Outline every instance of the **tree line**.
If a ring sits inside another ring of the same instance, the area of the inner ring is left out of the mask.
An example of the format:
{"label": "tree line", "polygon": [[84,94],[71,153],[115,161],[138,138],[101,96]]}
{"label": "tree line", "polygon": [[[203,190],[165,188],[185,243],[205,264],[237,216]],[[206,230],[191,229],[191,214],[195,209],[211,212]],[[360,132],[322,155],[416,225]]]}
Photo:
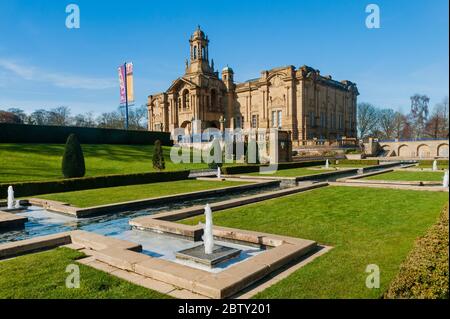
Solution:
{"label": "tree line", "polygon": [[414,94],[411,98],[410,112],[406,114],[389,108],[378,108],[369,103],[358,103],[357,120],[358,134],[359,138],[374,137],[387,140],[398,139],[449,138],[449,104],[448,97],[444,98],[440,103],[435,104],[431,111],[429,104],[430,100],[427,95]]}
{"label": "tree line", "polygon": [[[430,98],[425,95],[416,94],[411,97],[410,111],[406,114],[389,108],[379,108],[369,103],[359,103],[357,111],[358,138],[374,137],[387,140],[396,139],[449,138],[449,105],[448,96],[439,103],[435,104],[431,111],[429,106]],[[72,116],[70,107],[62,106],[50,110],[40,109],[28,114],[19,108],[10,108],[6,110],[0,110],[0,123],[13,123],[22,124],[90,127],[123,129],[125,125],[125,114],[124,109],[120,108],[116,111],[103,113],[97,117],[91,112]],[[133,130],[146,130],[148,113],[145,105],[134,108],[129,108],[129,128]]]}
{"label": "tree line", "polygon": [[[45,109],[38,109],[33,112],[28,114],[20,108],[11,108],[4,110],[0,110],[0,123],[13,123],[18,124],[41,125],[69,126],[107,128],[120,129],[124,129],[125,125],[125,110],[119,107],[117,111],[110,112],[106,112],[96,116],[91,112],[73,115],[70,108],[66,106],[62,106],[47,110]],[[144,105],[139,107],[130,107],[128,112],[129,122],[129,129],[134,130],[147,130],[147,118],[148,114],[146,106]]]}

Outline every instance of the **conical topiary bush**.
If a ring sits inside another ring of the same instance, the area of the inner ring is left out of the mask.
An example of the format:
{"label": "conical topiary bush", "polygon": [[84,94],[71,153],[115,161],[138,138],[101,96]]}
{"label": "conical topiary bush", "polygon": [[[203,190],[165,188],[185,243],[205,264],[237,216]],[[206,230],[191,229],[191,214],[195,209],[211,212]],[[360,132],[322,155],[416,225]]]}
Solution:
{"label": "conical topiary bush", "polygon": [[85,164],[83,152],[80,144],[75,134],[70,134],[67,139],[63,156],[62,161],[62,171],[65,178],[70,178],[83,177],[85,174]]}
{"label": "conical topiary bush", "polygon": [[160,171],[165,169],[165,161],[161,144],[160,140],[156,140],[154,144],[154,151],[152,159],[153,164],[153,168],[157,169]]}

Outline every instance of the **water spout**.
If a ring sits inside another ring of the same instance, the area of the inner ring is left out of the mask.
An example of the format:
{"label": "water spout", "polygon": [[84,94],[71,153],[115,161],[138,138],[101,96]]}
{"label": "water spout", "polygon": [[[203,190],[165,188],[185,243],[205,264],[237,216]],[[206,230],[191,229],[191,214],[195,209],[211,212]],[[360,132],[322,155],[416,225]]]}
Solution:
{"label": "water spout", "polygon": [[437,161],[435,160],[434,159],[432,169],[433,171],[437,171],[438,170]]}
{"label": "water spout", "polygon": [[444,175],[443,182],[443,186],[444,188],[448,188],[449,186],[449,172],[450,171],[446,170]]}
{"label": "water spout", "polygon": [[8,189],[7,207],[9,209],[13,209],[14,207],[14,191],[12,186],[9,186]]}
{"label": "water spout", "polygon": [[220,180],[221,176],[221,170],[219,166],[217,168],[217,178],[219,178]]}
{"label": "water spout", "polygon": [[329,169],[329,160],[327,159],[326,161],[325,168],[328,169]]}
{"label": "water spout", "polygon": [[204,244],[205,250],[205,254],[212,254],[214,245],[213,228],[212,212],[211,208],[209,204],[207,204],[205,208],[205,215],[206,221],[205,221],[203,237],[202,237]]}

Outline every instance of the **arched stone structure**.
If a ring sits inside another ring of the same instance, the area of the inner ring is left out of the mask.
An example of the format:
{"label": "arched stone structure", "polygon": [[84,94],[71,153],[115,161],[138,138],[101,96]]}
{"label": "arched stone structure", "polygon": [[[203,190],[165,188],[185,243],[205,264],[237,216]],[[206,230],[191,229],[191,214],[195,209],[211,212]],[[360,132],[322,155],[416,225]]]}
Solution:
{"label": "arched stone structure", "polygon": [[419,158],[428,158],[432,157],[430,147],[426,144],[422,144],[418,146],[417,149],[416,153]]}
{"label": "arched stone structure", "polygon": [[378,150],[382,149],[384,156],[395,157],[407,158],[414,159],[418,158],[428,159],[440,157],[441,158],[449,158],[449,141],[443,139],[441,140],[431,140],[409,141],[379,141],[378,144],[379,145]]}
{"label": "arched stone structure", "polygon": [[408,146],[409,145],[402,144],[404,145],[399,146],[397,152],[398,156],[404,157],[411,156],[411,152]]}
{"label": "arched stone structure", "polygon": [[449,157],[449,145],[445,143],[438,145],[438,148],[437,153],[439,157]]}

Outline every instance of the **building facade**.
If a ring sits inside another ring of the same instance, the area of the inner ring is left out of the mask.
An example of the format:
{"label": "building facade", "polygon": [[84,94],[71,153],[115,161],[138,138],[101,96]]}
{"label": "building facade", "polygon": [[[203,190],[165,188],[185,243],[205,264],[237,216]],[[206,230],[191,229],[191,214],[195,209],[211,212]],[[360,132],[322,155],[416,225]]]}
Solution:
{"label": "building facade", "polygon": [[317,138],[331,140],[347,137],[356,138],[356,110],[358,91],[356,84],[349,81],[334,81],[331,76],[321,76],[320,71],[307,66],[300,67],[286,66],[263,71],[259,78],[240,83],[235,83],[233,70],[227,66],[220,73],[214,69],[214,61],[210,57],[208,48],[209,39],[199,27],[189,39],[190,47],[190,59],[186,61],[185,74],[173,82],[166,92],[148,96],[149,129],[159,131],[171,131],[176,128],[183,128],[189,133],[212,127],[220,129],[229,128],[277,128],[290,132],[293,140],[300,142]]}

